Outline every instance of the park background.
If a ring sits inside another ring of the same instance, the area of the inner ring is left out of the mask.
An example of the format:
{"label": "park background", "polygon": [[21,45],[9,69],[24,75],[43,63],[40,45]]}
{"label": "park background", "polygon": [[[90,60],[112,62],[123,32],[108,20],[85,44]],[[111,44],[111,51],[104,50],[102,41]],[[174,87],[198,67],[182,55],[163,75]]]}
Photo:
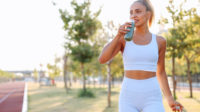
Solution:
{"label": "park background", "polygon": [[[79,111],[88,112],[116,112],[118,107],[118,97],[123,77],[123,65],[122,58],[120,53],[114,58],[106,64],[99,64],[98,57],[104,45],[112,40],[116,34],[119,25],[129,21],[129,8],[133,0],[127,0],[123,1],[117,0],[93,0],[89,1],[85,0],[28,0],[4,0],[0,2],[0,14],[1,12],[0,27],[1,31],[0,36],[0,49],[1,53],[0,64],[0,82],[3,83],[19,81],[25,81],[28,85],[28,110],[31,112],[46,112],[44,111],[73,112]],[[151,32],[164,37],[167,41],[166,63],[165,64],[171,91],[175,99],[183,104],[187,112],[200,112],[200,19],[200,0],[171,0],[161,1],[151,0],[153,6],[155,11],[155,20],[150,30]],[[164,97],[162,98],[167,112],[171,112]]]}

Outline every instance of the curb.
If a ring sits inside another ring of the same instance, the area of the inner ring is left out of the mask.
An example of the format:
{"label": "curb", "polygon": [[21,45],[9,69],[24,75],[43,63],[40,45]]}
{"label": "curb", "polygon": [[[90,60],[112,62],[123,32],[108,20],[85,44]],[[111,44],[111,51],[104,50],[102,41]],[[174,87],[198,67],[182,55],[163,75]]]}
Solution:
{"label": "curb", "polygon": [[28,85],[29,84],[25,83],[24,92],[23,103],[22,108],[22,112],[28,112],[28,100],[27,91]]}

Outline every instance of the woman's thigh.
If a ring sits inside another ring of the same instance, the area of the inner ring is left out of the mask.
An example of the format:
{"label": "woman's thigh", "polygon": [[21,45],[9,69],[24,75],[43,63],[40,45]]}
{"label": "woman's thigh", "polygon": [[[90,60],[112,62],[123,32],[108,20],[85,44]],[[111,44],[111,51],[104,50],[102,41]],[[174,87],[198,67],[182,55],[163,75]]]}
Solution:
{"label": "woman's thigh", "polygon": [[120,102],[119,105],[119,112],[140,112],[137,108],[132,105],[125,102]]}
{"label": "woman's thigh", "polygon": [[148,105],[147,105],[143,108],[142,112],[165,112],[165,110],[163,104],[160,102],[155,103],[157,102],[153,103],[152,103]]}

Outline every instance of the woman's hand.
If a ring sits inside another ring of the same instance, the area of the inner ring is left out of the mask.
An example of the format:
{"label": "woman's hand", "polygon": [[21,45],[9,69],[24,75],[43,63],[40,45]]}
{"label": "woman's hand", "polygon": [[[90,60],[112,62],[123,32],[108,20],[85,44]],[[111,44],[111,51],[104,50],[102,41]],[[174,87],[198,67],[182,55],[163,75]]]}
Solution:
{"label": "woman's hand", "polygon": [[117,35],[119,35],[121,37],[122,35],[122,37],[129,31],[131,30],[127,29],[127,27],[132,27],[131,24],[133,23],[129,22],[126,22],[126,23],[122,25],[119,27]]}
{"label": "woman's hand", "polygon": [[173,112],[182,112],[184,108],[181,104],[173,99],[173,97],[171,97],[167,99],[169,105]]}

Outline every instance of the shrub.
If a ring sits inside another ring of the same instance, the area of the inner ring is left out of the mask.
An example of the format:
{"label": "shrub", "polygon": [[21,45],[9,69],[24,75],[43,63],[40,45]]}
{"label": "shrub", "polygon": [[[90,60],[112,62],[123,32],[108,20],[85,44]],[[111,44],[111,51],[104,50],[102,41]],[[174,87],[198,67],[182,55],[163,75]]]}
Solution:
{"label": "shrub", "polygon": [[78,93],[78,97],[88,97],[92,98],[96,96],[94,94],[91,90],[87,89],[84,91],[82,88]]}

